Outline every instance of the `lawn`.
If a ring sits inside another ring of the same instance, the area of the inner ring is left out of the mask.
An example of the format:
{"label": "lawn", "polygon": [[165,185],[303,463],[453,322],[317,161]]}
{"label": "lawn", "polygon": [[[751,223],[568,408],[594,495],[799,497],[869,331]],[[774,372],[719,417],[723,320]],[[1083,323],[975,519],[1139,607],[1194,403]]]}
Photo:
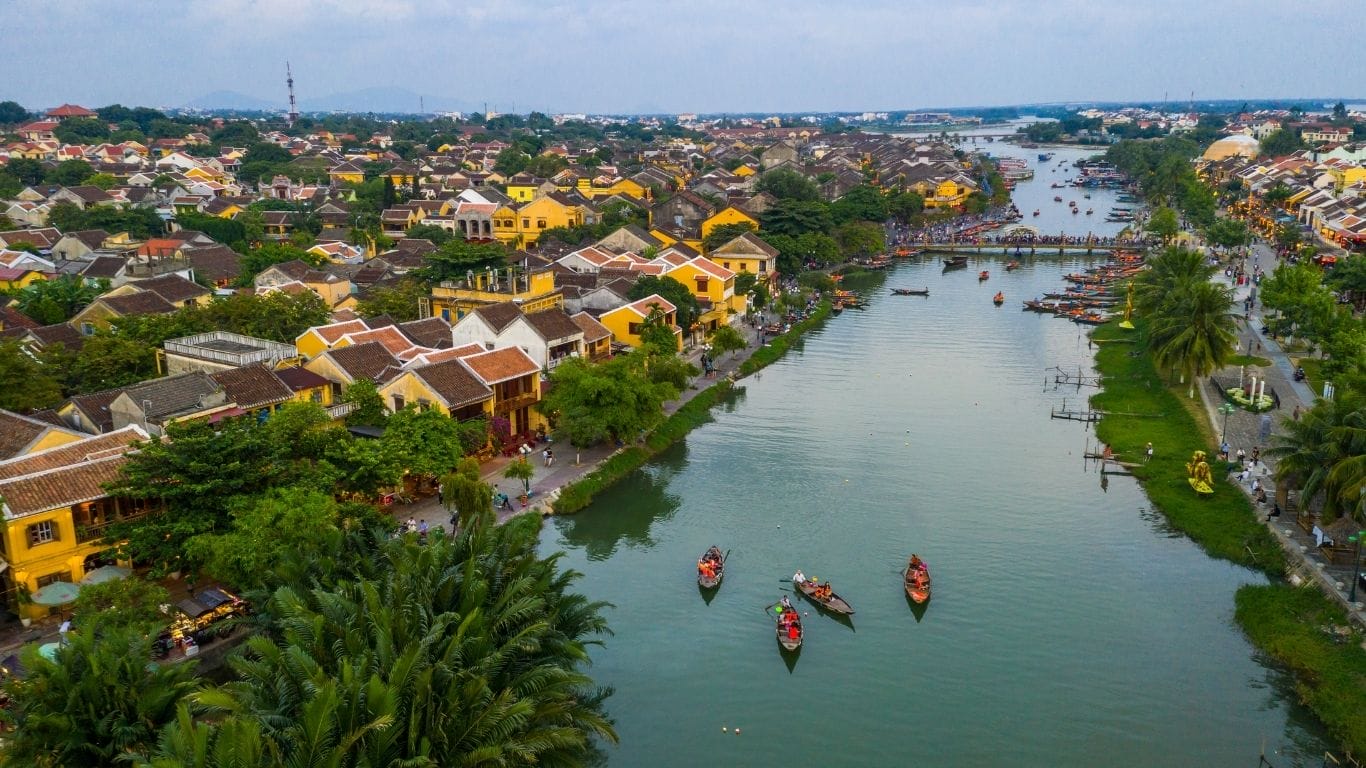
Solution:
{"label": "lawn", "polygon": [[1306,383],[1315,395],[1320,395],[1323,390],[1323,385],[1324,379],[1322,371],[1322,359],[1305,357],[1293,360],[1294,364],[1304,369],[1306,374]]}

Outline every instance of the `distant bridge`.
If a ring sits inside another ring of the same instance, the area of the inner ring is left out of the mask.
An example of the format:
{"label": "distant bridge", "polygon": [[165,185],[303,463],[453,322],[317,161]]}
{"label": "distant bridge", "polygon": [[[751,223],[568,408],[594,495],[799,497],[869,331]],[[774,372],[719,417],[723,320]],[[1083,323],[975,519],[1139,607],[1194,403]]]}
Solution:
{"label": "distant bridge", "polygon": [[1013,255],[1017,256],[1055,253],[1059,255],[1068,254],[1090,254],[1142,250],[1146,248],[1146,244],[1139,242],[1111,243],[1103,244],[1087,240],[1072,242],[1042,242],[1031,239],[988,241],[914,242],[905,244],[932,252]]}

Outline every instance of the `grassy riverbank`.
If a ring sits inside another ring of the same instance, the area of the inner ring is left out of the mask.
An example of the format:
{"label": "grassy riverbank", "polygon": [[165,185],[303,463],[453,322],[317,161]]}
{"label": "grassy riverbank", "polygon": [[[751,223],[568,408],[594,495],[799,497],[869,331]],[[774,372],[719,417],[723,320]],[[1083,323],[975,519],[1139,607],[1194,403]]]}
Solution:
{"label": "grassy riverbank", "polygon": [[1343,611],[1315,588],[1276,584],[1244,586],[1237,592],[1235,617],[1251,641],[1259,648],[1293,671],[1297,692],[1304,703],[1318,715],[1334,738],[1354,755],[1366,755],[1366,651],[1360,646],[1360,634],[1338,633],[1349,624]]}
{"label": "grassy riverbank", "polygon": [[[1100,343],[1096,361],[1104,382],[1101,393],[1092,397],[1093,408],[1109,412],[1097,425],[1097,437],[1111,446],[1121,461],[1136,463],[1132,473],[1142,482],[1148,498],[1174,528],[1187,535],[1210,555],[1279,575],[1285,572],[1285,556],[1274,538],[1257,519],[1249,499],[1228,481],[1216,456],[1211,462],[1216,487],[1213,496],[1200,497],[1191,489],[1185,465],[1195,450],[1204,450],[1211,455],[1217,452],[1217,443],[1211,443],[1186,401],[1186,385],[1171,387],[1157,374],[1151,359],[1138,342],[1143,326],[1127,332],[1112,324],[1098,328],[1093,337],[1098,341],[1133,339],[1135,343]],[[1142,463],[1146,443],[1152,442],[1155,455],[1150,463]]]}
{"label": "grassy riverbank", "polygon": [[[721,381],[701,391],[648,434],[642,445],[629,447],[613,455],[593,471],[561,488],[553,506],[555,514],[572,514],[588,506],[597,494],[645,464],[650,458],[668,448],[695,428],[709,421],[712,408],[733,390],[733,385],[728,381]],[[781,358],[797,338],[820,325],[829,315],[831,307],[829,301],[822,301],[811,317],[796,324],[786,333],[769,340],[766,345],[757,349],[738,367],[739,375],[746,376],[757,371]]]}

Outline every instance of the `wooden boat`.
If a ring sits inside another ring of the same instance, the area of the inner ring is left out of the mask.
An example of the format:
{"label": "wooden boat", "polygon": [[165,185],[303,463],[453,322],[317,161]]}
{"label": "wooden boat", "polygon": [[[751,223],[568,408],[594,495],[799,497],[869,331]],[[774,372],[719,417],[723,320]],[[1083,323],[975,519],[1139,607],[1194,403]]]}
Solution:
{"label": "wooden boat", "polygon": [[777,614],[775,622],[775,634],[778,642],[782,649],[788,651],[794,651],[801,647],[804,637],[804,631],[799,612],[794,608],[782,608],[780,603],[777,607],[782,609]]}
{"label": "wooden boat", "polygon": [[832,304],[831,309],[831,314],[837,315],[841,314],[844,310],[844,306],[841,301],[837,300]]}
{"label": "wooden boat", "polygon": [[927,566],[921,561],[923,568],[919,569],[912,568],[909,561],[904,574],[903,586],[908,597],[916,604],[923,604],[931,598],[931,580]]}
{"label": "wooden boat", "polygon": [[1080,324],[1093,325],[1103,325],[1109,320],[1104,316],[1094,312],[1086,312],[1086,313],[1074,316],[1073,321]]}
{"label": "wooden boat", "polygon": [[892,295],[911,296],[929,296],[929,289],[927,287],[922,289],[896,288],[891,289]]}
{"label": "wooden boat", "polygon": [[1018,261],[1013,261],[1013,260],[1006,263],[1005,268],[1008,271],[1012,271],[1018,268],[1020,265]]}
{"label": "wooden boat", "polygon": [[997,307],[1001,306],[1004,302],[1005,298],[1003,292],[998,292],[993,298],[993,302]]}
{"label": "wooden boat", "polygon": [[1054,198],[1054,202],[1062,202],[1062,198],[1059,196],[1055,196]]}
{"label": "wooden boat", "polygon": [[946,267],[954,268],[966,266],[968,262],[968,257],[963,255],[947,257],[943,260]]}
{"label": "wooden boat", "polygon": [[1038,216],[1040,215],[1040,211],[1037,209],[1033,212],[1033,216],[1037,217]]}
{"label": "wooden boat", "polygon": [[[707,589],[713,589],[719,586],[723,578],[725,557],[715,545],[707,550],[699,561],[699,567],[697,580],[700,587]],[[703,568],[704,561],[711,566],[710,572]]]}
{"label": "wooden boat", "polygon": [[982,270],[978,276],[979,282],[989,279],[989,270]]}
{"label": "wooden boat", "polygon": [[821,600],[814,595],[819,584],[811,581],[793,581],[794,585],[801,593],[821,607],[835,613],[845,615],[852,615],[855,611],[844,599],[832,591],[828,600]]}

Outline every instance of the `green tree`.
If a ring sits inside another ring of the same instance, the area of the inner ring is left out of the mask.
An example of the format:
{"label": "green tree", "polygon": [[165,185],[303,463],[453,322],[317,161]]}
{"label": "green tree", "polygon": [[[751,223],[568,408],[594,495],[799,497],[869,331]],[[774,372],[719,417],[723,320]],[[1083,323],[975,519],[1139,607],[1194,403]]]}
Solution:
{"label": "green tree", "polygon": [[1150,320],[1149,342],[1157,365],[1181,372],[1182,380],[1189,383],[1189,396],[1194,398],[1196,381],[1221,367],[1233,353],[1236,340],[1236,320],[1231,310],[1233,301],[1231,290],[1226,286],[1209,282],[1199,282],[1184,290],[1179,300],[1166,305]]}
{"label": "green tree", "polygon": [[1349,391],[1332,400],[1320,400],[1298,420],[1283,420],[1281,429],[1273,437],[1273,446],[1266,452],[1277,459],[1276,476],[1278,482],[1299,490],[1299,508],[1305,511],[1321,503],[1328,519],[1355,513],[1358,520],[1363,519],[1361,505],[1363,477],[1362,456],[1366,456],[1366,405],[1360,393]]}
{"label": "green tree", "polygon": [[46,169],[42,163],[36,160],[21,158],[12,159],[5,167],[6,171],[19,179],[21,183],[27,186],[32,186],[42,183],[46,175]]}
{"label": "green tree", "polygon": [[101,294],[108,289],[107,280],[88,285],[83,279],[68,275],[64,275],[54,279],[37,281],[20,290],[16,297],[18,310],[42,325],[51,325],[67,321]]}
{"label": "green tree", "polygon": [[11,100],[0,101],[0,125],[11,125],[20,123],[26,121],[29,117],[29,112],[19,104]]}
{"label": "green tree", "polygon": [[490,269],[499,270],[507,265],[508,248],[500,243],[473,243],[460,239],[452,239],[425,255],[426,266],[413,272],[414,276],[429,283],[437,283],[448,280],[465,280],[470,273],[481,273]]}
{"label": "green tree", "polygon": [[881,225],[870,222],[862,222],[854,221],[842,225],[836,229],[834,237],[839,246],[841,254],[846,257],[865,257],[880,253],[885,250],[885,234]]}
{"label": "green tree", "polygon": [[366,318],[385,315],[397,322],[404,322],[420,319],[420,300],[429,297],[426,288],[415,279],[403,279],[392,285],[372,289],[358,303],[357,308],[360,315]]}
{"label": "green tree", "polygon": [[66,160],[56,165],[47,176],[47,181],[64,186],[74,186],[83,184],[86,180],[96,175],[92,166],[84,160]]}
{"label": "green tree", "polygon": [[712,354],[720,355],[741,350],[747,347],[747,343],[742,334],[730,325],[721,325],[709,336],[709,342]]}
{"label": "green tree", "polygon": [[1180,231],[1179,221],[1176,212],[1172,209],[1166,206],[1155,209],[1148,222],[1146,229],[1160,237],[1164,243],[1170,243]]}
{"label": "green tree", "polygon": [[749,232],[754,232],[755,228],[748,222],[735,222],[737,223],[724,224],[714,227],[702,241],[704,252],[709,253],[739,236]]}
{"label": "green tree", "polygon": [[557,432],[565,437],[575,446],[585,447],[610,439],[631,440],[661,421],[663,402],[677,396],[677,390],[670,385],[651,381],[646,372],[644,356],[628,355],[613,358],[600,364],[590,364],[577,357],[562,363],[551,372],[552,388],[542,397],[541,410],[553,417]]}
{"label": "green tree", "polygon": [[1260,143],[1261,155],[1269,157],[1278,157],[1288,155],[1306,148],[1298,132],[1291,128],[1282,128],[1271,133],[1264,137]]}
{"label": "green tree", "polygon": [[862,184],[848,191],[831,205],[831,216],[838,225],[853,221],[884,222],[889,218],[889,207],[887,198],[880,189],[868,184]]}
{"label": "green tree", "polygon": [[66,144],[89,144],[101,142],[109,137],[109,130],[107,124],[100,119],[80,117],[82,118],[69,118],[62,121],[53,131],[54,136],[60,141]]}
{"label": "green tree", "polygon": [[391,452],[407,474],[420,477],[438,477],[452,471],[462,457],[463,449],[458,422],[436,410],[419,411],[411,406],[389,415],[381,442],[384,449]]}
{"label": "green tree", "polygon": [[30,355],[17,339],[0,340],[0,408],[22,413],[38,409],[53,407],[62,401],[61,382],[51,369]]}
{"label": "green tree", "polygon": [[405,234],[406,237],[411,238],[425,239],[430,241],[435,245],[439,246],[452,239],[452,234],[440,226],[432,225],[424,225],[420,224],[409,229]]}
{"label": "green tree", "polygon": [[501,151],[495,158],[494,170],[505,177],[512,176],[525,170],[530,160],[526,153],[515,147],[510,147]]}
{"label": "green tree", "polygon": [[82,392],[95,392],[137,383],[157,376],[156,349],[141,342],[106,331],[101,331],[86,339],[76,357],[74,375],[75,387]]}
{"label": "green tree", "polygon": [[924,210],[924,198],[914,191],[896,193],[888,202],[888,211],[890,215],[902,224],[908,224],[916,217],[922,214]]}
{"label": "green tree", "polygon": [[557,569],[556,559],[536,555],[538,520],[528,516],[497,526],[487,505],[455,537],[433,536],[424,547],[408,538],[380,543],[358,576],[315,587],[310,584],[277,588],[263,610],[273,618],[274,632],[250,638],[244,654],[229,661],[236,679],[217,690],[195,696],[194,706],[208,718],[195,722],[187,711],[167,728],[153,756],[153,766],[204,766],[208,768],[268,764],[301,766],[480,765],[582,765],[592,738],[616,739],[600,709],[604,695],[579,668],[586,663],[586,646],[607,629],[599,605],[569,591],[577,575]]}
{"label": "green tree", "polygon": [[1206,229],[1205,234],[1208,241],[1213,245],[1224,248],[1231,248],[1245,246],[1251,242],[1251,235],[1246,224],[1241,221],[1233,219],[1219,219]]}
{"label": "green tree", "polygon": [[250,146],[256,143],[260,135],[258,129],[251,122],[243,120],[233,120],[225,123],[222,127],[210,134],[210,139],[215,146]]}
{"label": "green tree", "polygon": [[351,426],[363,426],[382,427],[387,423],[388,413],[373,381],[366,379],[359,379],[351,384],[343,394],[342,402],[356,405],[356,409],[346,416],[346,425]]}
{"label": "green tree", "polygon": [[460,461],[455,471],[443,476],[441,480],[445,507],[452,512],[452,516],[462,528],[468,527],[474,518],[489,508],[491,500],[491,487],[481,479],[479,462],[473,458],[465,458]]}
{"label": "green tree", "polygon": [[827,204],[817,201],[781,200],[761,214],[761,229],[766,233],[796,236],[810,232],[829,233],[833,228],[834,224]]}
{"label": "green tree", "polygon": [[54,661],[46,658],[31,644],[21,656],[27,674],[22,678],[8,675],[2,687],[11,703],[4,715],[13,727],[0,760],[2,766],[18,768],[76,766],[109,767],[123,765],[129,756],[147,753],[156,743],[159,729],[173,719],[177,706],[196,686],[194,661],[170,664],[151,664],[152,638],[137,628],[102,627],[99,623],[81,627],[69,634],[69,644],[60,648]]}
{"label": "green tree", "polygon": [[810,201],[817,201],[821,199],[820,189],[815,182],[798,172],[785,168],[779,168],[763,173],[756,186],[757,191],[766,192],[781,200]]}
{"label": "green tree", "polygon": [[1298,227],[1290,224],[1284,224],[1277,227],[1275,234],[1275,241],[1280,248],[1287,250],[1293,250],[1297,248],[1302,241],[1302,236]]}
{"label": "green tree", "polygon": [[290,487],[274,489],[258,496],[240,497],[230,508],[231,524],[225,531],[199,534],[188,541],[187,550],[190,561],[204,564],[204,570],[212,577],[245,591],[267,589],[277,584],[278,572],[295,564],[324,559],[339,546],[338,539],[341,535],[342,516],[339,505],[330,494],[303,488]]}
{"label": "green tree", "polygon": [[504,478],[518,481],[522,488],[522,496],[529,495],[531,482],[534,474],[534,469],[524,454],[520,456],[506,466],[503,473]]}
{"label": "green tree", "polygon": [[118,184],[118,179],[111,174],[105,173],[98,173],[88,178],[85,183],[90,186],[94,186],[103,190],[107,190],[112,188]]}
{"label": "green tree", "polygon": [[83,585],[72,608],[74,625],[79,629],[89,628],[103,633],[113,629],[135,629],[154,635],[171,623],[171,617],[161,610],[161,606],[171,604],[170,593],[159,584],[136,575],[131,575],[125,578],[94,584]]}

